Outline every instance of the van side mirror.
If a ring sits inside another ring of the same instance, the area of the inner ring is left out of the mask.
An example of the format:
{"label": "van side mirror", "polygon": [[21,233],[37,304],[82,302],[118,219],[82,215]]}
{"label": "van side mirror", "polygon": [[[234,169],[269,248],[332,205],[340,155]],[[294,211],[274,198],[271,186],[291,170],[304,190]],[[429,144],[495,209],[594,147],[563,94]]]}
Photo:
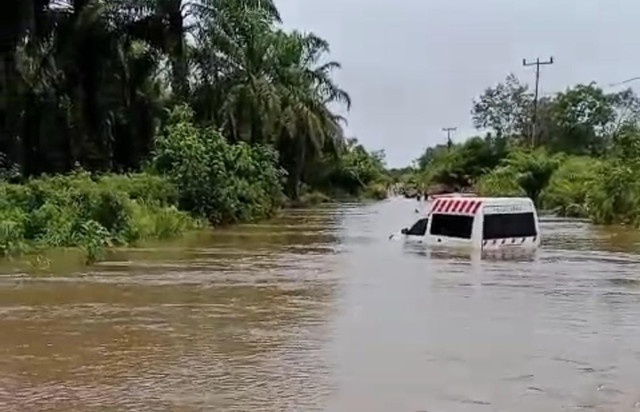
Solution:
{"label": "van side mirror", "polygon": [[401,234],[406,235],[408,232],[408,228],[404,228],[401,230]]}

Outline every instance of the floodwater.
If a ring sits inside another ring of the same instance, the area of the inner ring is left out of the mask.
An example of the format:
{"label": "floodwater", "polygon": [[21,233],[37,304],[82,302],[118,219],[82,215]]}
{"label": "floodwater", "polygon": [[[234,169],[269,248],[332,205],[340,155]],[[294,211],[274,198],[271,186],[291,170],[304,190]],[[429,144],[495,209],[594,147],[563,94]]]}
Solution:
{"label": "floodwater", "polygon": [[559,411],[563,410],[640,411],[640,235],[630,231],[600,229],[579,221],[548,218],[542,222],[543,247],[533,256],[491,258],[431,251],[387,240],[390,233],[413,223],[417,201],[394,199],[379,203],[289,211],[273,221],[205,233],[175,242],[109,253],[105,262],[87,268],[74,264],[72,255],[51,266],[41,259],[28,264],[6,263],[0,267],[0,411]]}

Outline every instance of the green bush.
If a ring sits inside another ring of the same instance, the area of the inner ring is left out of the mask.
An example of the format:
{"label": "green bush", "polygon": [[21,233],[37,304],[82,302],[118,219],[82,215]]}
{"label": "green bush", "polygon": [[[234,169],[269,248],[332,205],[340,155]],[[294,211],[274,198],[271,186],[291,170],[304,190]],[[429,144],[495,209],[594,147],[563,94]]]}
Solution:
{"label": "green bush", "polygon": [[514,150],[501,162],[501,166],[480,178],[476,183],[476,191],[486,196],[526,196],[538,203],[541,192],[546,188],[554,172],[561,162],[562,156],[556,155],[552,156],[543,150],[530,151]]}
{"label": "green bush", "polygon": [[77,172],[69,175],[61,175],[28,180],[23,184],[0,183],[0,253],[7,255],[48,247],[80,247],[85,251],[89,262],[99,258],[105,246],[117,244],[125,245],[142,239],[166,237],[180,233],[200,225],[198,220],[176,209],[177,196],[175,188],[166,178],[146,175],[119,176],[109,175],[94,177],[87,173]]}
{"label": "green bush", "polygon": [[10,255],[24,252],[28,250],[26,243],[24,241],[25,229],[27,218],[26,214],[21,210],[16,208],[0,210],[0,255]]}
{"label": "green bush", "polygon": [[589,216],[595,223],[606,224],[619,223],[640,226],[640,131],[635,127],[626,127],[615,139],[608,158],[602,161],[595,171],[595,176],[590,187],[587,203]]}
{"label": "green bush", "polygon": [[115,192],[124,192],[131,198],[139,201],[161,205],[172,205],[177,204],[179,194],[177,189],[166,177],[144,173],[136,174],[116,174],[106,175],[99,178],[102,188],[111,189]]}
{"label": "green bush", "polygon": [[587,201],[589,216],[595,223],[606,224],[619,223],[640,226],[640,164],[632,162],[626,162],[621,159],[610,159],[603,162],[596,172],[596,177],[590,187],[590,195]]}
{"label": "green bush", "polygon": [[179,203],[181,208],[207,218],[213,224],[246,221],[268,216],[276,210],[282,200],[281,171],[278,166],[277,152],[268,147],[243,143],[229,144],[220,133],[211,128],[199,128],[192,123],[193,114],[188,107],[179,107],[172,112],[166,128],[157,141],[154,163],[157,170],[168,177],[179,190]]}
{"label": "green bush", "polygon": [[480,195],[485,196],[525,196],[526,194],[523,188],[518,183],[518,175],[517,171],[510,167],[504,166],[492,170],[491,172],[480,177],[476,183],[474,190]]}
{"label": "green bush", "polygon": [[554,211],[557,215],[572,217],[585,217],[589,216],[588,201],[592,193],[592,187],[602,163],[598,160],[587,156],[583,157],[570,157],[563,162],[560,166],[553,174],[548,185],[543,191],[541,197],[541,205],[545,209]]}
{"label": "green bush", "polygon": [[186,212],[178,210],[175,206],[166,207],[162,207],[151,204],[140,203],[135,201],[131,205],[132,220],[128,228],[127,238],[133,241],[141,239],[164,239],[173,237],[177,233],[182,233],[195,228],[205,226],[202,222],[195,220]]}

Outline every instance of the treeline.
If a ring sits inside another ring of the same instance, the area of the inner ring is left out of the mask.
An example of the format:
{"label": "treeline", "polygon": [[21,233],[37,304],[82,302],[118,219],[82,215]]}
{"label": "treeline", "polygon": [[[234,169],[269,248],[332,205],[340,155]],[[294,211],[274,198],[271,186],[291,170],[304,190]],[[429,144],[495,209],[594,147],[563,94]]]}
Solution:
{"label": "treeline", "polygon": [[[279,13],[272,0],[6,0],[0,15],[0,193],[0,251],[8,251],[19,242],[63,245],[81,244],[79,233],[88,228],[103,234],[101,242],[125,243],[139,237],[124,229],[129,224],[111,225],[112,213],[122,213],[130,220],[142,214],[132,202],[150,211],[173,207],[214,224],[248,220],[269,215],[283,202],[283,193],[293,201],[318,189],[333,194],[356,196],[366,192],[384,175],[384,154],[371,152],[343,135],[344,119],[332,109],[340,106],[349,109],[351,97],[333,81],[332,73],[341,66],[328,58],[329,44],[314,34],[281,30]],[[137,196],[128,189],[149,178],[159,178],[173,197]],[[46,219],[35,218],[42,210],[64,209],[74,222],[47,228]],[[107,184],[121,173],[133,174],[131,184]],[[54,241],[47,233],[59,230],[67,234]],[[139,230],[151,236],[156,229]],[[113,195],[120,200],[104,202]]]}
{"label": "treeline", "polygon": [[441,145],[427,149],[415,163],[415,167],[401,178],[407,187],[424,188],[443,186],[451,190],[472,190],[485,195],[523,195],[531,197],[541,208],[566,216],[587,217],[598,223],[608,224],[617,223],[640,226],[640,98],[630,89],[608,94],[594,83],[574,86],[556,94],[542,98],[538,104],[536,127],[532,127],[533,111],[533,94],[511,74],[504,82],[488,89],[473,102],[472,118],[476,128],[487,131],[484,136],[471,138],[460,144]]}

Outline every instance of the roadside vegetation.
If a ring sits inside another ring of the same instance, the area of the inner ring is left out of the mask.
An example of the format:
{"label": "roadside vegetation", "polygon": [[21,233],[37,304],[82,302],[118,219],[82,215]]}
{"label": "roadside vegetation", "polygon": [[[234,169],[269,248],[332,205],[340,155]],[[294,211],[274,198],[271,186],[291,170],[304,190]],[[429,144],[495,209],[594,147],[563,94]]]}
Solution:
{"label": "roadside vegetation", "polygon": [[351,106],[351,97],[334,82],[332,74],[341,65],[329,59],[329,43],[311,33],[282,30],[276,5],[270,0],[8,0],[2,9],[0,40],[0,131],[0,254],[11,255],[48,247],[82,247],[91,260],[98,258],[106,245],[128,245],[140,240],[166,237],[206,225],[219,225],[270,217],[281,205],[324,201],[336,197],[385,196],[384,153],[368,151],[354,139],[345,138],[341,114]]}
{"label": "roadside vegetation", "polygon": [[533,94],[513,76],[509,76],[504,82],[486,90],[473,104],[472,118],[475,125],[484,135],[470,138],[462,143],[428,148],[416,161],[413,168],[398,173],[395,178],[409,194],[437,187],[444,187],[450,190],[466,190],[492,196],[529,196],[543,209],[565,216],[588,218],[599,224],[620,224],[640,226],[640,99],[630,89],[608,94],[595,84],[578,85],[539,101],[537,128],[533,137],[531,125]]}

